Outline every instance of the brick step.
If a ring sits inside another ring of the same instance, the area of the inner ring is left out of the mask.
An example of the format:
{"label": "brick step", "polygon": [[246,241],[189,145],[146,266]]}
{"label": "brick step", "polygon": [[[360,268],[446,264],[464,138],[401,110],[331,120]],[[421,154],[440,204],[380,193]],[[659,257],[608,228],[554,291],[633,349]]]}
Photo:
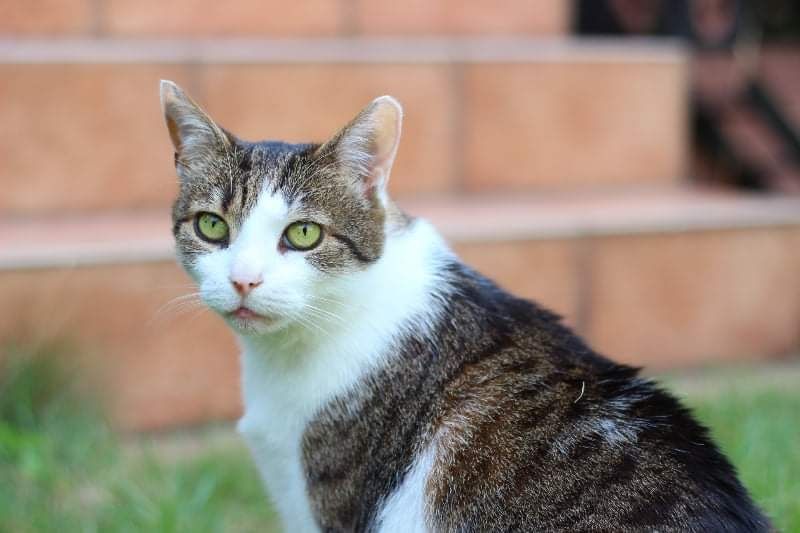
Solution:
{"label": "brick step", "polygon": [[224,126],[248,139],[268,137],[294,141],[325,140],[376,95],[392,93],[406,105],[405,131],[392,179],[394,194],[407,197],[472,192],[567,190],[638,186],[673,186],[684,173],[687,110],[684,55],[675,45],[642,41],[595,42],[517,39],[427,39],[411,43],[388,39],[334,39],[311,41],[0,41],[0,181],[3,185],[0,210],[22,214],[101,210],[159,208],[168,205],[175,193],[172,155],[157,100],[158,79],[171,78],[184,86]]}
{"label": "brick step", "polygon": [[425,34],[448,35],[560,35],[568,31],[572,3],[568,0],[505,0],[501,7],[495,2],[484,0],[465,2],[458,0],[419,0],[400,2],[389,0],[371,0],[367,2],[352,0],[305,0],[301,2],[287,2],[283,0],[267,0],[226,3],[213,0],[84,0],[4,0],[0,7],[0,34],[19,35],[49,35],[151,37],[204,36],[297,37],[372,35],[416,35]]}
{"label": "brick step", "polygon": [[[490,197],[404,202],[408,212],[428,217],[443,231],[463,259],[514,292],[536,300],[557,311],[599,350],[621,361],[658,368],[698,365],[712,361],[777,356],[800,347],[800,294],[797,289],[797,274],[800,270],[800,199],[745,197],[677,190],[671,193],[586,194],[555,197]],[[193,290],[190,281],[174,262],[166,212],[0,220],[0,339],[67,337],[84,347],[112,393],[110,403],[121,427],[152,428],[235,416],[239,411],[237,351],[232,337],[217,316],[174,299]]]}

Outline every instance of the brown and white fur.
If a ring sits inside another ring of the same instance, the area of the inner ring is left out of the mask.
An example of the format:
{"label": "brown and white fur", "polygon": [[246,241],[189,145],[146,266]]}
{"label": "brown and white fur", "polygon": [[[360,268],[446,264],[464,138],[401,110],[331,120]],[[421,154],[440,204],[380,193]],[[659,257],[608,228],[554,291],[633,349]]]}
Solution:
{"label": "brown and white fur", "polygon": [[[673,398],[629,369],[595,354],[549,312],[510,295],[459,262],[430,223],[404,215],[390,200],[386,187],[400,137],[402,110],[392,97],[377,98],[324,145],[242,141],[218,126],[172,82],[161,82],[162,105],[175,150],[180,192],[172,213],[179,260],[198,283],[203,300],[226,320],[240,340],[245,413],[238,424],[287,531],[473,531],[506,530],[567,531],[764,531],[770,528],[702,427]],[[308,251],[286,249],[281,238],[288,224],[310,220],[324,228],[320,245]],[[198,237],[194,221],[201,212],[215,213],[227,222],[231,234],[225,242],[209,243]]]}

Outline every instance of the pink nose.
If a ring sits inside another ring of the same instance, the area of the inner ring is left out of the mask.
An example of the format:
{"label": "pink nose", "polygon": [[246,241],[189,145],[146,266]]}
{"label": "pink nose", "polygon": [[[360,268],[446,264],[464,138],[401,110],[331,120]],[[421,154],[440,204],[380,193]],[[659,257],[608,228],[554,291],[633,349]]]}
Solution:
{"label": "pink nose", "polygon": [[262,281],[260,278],[255,280],[249,281],[242,280],[230,278],[232,279],[230,280],[236,291],[239,295],[244,296],[248,295],[253,289],[261,285]]}

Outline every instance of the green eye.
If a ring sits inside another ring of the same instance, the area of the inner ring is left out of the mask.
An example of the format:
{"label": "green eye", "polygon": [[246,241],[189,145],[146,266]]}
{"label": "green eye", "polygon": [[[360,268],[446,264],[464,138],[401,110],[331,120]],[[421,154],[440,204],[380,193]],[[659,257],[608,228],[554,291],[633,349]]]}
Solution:
{"label": "green eye", "polygon": [[227,223],[220,216],[207,212],[199,213],[195,220],[195,229],[198,235],[203,239],[207,241],[216,243],[224,241],[228,238],[229,231]]}
{"label": "green eye", "polygon": [[312,222],[297,222],[288,226],[284,233],[284,239],[290,248],[297,250],[308,250],[318,245],[321,240],[322,234],[322,229],[320,225]]}

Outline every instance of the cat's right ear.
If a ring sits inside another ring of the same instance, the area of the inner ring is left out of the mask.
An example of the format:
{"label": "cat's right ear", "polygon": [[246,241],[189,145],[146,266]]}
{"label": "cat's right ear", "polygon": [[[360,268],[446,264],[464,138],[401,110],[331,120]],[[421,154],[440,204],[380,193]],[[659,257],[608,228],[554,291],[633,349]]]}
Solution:
{"label": "cat's right ear", "polygon": [[230,147],[231,139],[181,88],[172,81],[161,80],[160,85],[161,104],[169,134],[175,150],[176,161],[189,166],[194,161],[204,159]]}
{"label": "cat's right ear", "polygon": [[317,149],[317,154],[334,153],[346,179],[360,191],[370,197],[384,195],[400,139],[403,112],[400,103],[391,96],[382,96],[374,100],[330,140]]}

